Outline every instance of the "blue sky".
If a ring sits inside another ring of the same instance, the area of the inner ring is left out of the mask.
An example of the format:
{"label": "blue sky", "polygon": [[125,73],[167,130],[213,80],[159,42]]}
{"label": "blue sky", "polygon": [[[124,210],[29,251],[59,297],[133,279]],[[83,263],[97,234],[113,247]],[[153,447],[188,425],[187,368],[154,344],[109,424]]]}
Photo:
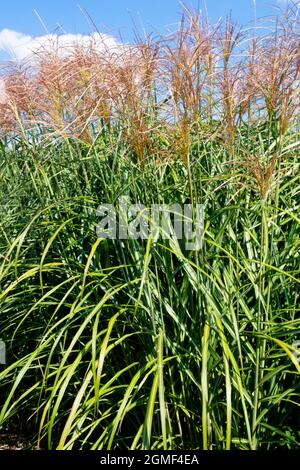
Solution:
{"label": "blue sky", "polygon": [[[59,23],[69,33],[85,33],[90,31],[91,27],[79,8],[78,4],[87,10],[101,32],[112,32],[121,31],[126,40],[130,40],[132,23],[131,14],[138,26],[144,25],[148,31],[162,32],[164,27],[177,21],[180,10],[179,0],[58,0],[11,0],[0,3],[0,31],[5,28],[32,35],[41,35],[45,32],[33,10],[37,10],[50,32],[54,32]],[[253,16],[253,0],[207,0],[208,9],[212,20],[216,20],[230,10],[232,10],[234,18],[243,23],[247,23]],[[259,17],[271,13],[273,10],[267,0],[256,0]],[[186,5],[197,5],[198,0],[186,0]]]}
{"label": "blue sky", "polygon": [[[144,30],[155,35],[173,30],[180,17],[181,7],[179,0],[44,0],[7,0],[0,5],[0,61],[12,58],[21,60],[36,47],[37,43],[42,44],[46,33],[88,34],[96,30],[82,10],[86,10],[96,25],[99,32],[114,36],[121,35],[125,42],[133,42],[133,23],[142,35]],[[258,17],[274,14],[275,10],[274,4],[284,6],[286,0],[273,0],[273,7],[272,0],[263,0],[206,0],[209,15],[212,22],[216,22],[221,17],[225,17],[231,10],[233,18],[241,24],[245,25],[254,18],[254,4],[255,2]],[[203,8],[203,0],[185,0],[185,5]]]}

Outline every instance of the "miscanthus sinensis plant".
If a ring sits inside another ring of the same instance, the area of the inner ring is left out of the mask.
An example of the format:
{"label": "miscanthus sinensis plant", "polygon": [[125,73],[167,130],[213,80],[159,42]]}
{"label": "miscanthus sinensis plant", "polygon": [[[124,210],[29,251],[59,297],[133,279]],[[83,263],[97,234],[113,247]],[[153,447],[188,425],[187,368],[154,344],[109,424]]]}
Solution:
{"label": "miscanthus sinensis plant", "polygon": [[[260,23],[259,33],[239,28],[229,16],[225,22],[212,26],[206,17],[185,8],[180,26],[175,33],[155,41],[150,37],[131,46],[123,45],[117,51],[75,47],[67,53],[38,51],[34,65],[11,66],[4,74],[5,96],[0,105],[1,139],[0,156],[0,333],[6,347],[7,365],[0,365],[0,430],[10,429],[16,423],[35,446],[52,449],[254,449],[300,448],[299,416],[300,262],[299,88],[300,54],[299,18],[296,3],[291,3],[284,15]],[[177,238],[139,240],[99,239],[96,235],[96,210],[100,203],[116,204],[122,195],[134,204],[205,204],[203,247],[189,252]]]}

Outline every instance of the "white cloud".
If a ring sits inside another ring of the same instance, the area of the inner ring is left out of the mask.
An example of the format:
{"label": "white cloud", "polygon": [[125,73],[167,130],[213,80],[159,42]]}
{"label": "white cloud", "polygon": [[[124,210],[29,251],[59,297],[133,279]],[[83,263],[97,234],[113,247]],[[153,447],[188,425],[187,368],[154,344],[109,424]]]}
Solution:
{"label": "white cloud", "polygon": [[92,44],[100,51],[106,48],[111,49],[118,48],[120,47],[114,37],[105,34],[95,33],[90,35],[76,34],[64,34],[62,35],[50,34],[34,37],[8,29],[3,29],[0,33],[0,51],[6,52],[10,57],[10,58],[19,62],[27,59],[31,59],[34,57],[34,53],[41,49],[52,51],[54,45],[58,47],[62,54],[67,54],[68,49],[75,45],[87,47]]}

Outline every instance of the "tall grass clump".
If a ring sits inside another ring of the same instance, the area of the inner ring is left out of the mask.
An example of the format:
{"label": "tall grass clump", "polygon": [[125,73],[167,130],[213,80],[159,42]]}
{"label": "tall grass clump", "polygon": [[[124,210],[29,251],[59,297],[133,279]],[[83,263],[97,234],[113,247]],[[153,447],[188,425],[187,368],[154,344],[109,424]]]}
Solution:
{"label": "tall grass clump", "polygon": [[[36,51],[33,61],[9,66],[3,74],[6,98],[0,102],[0,195],[1,207],[0,240],[0,332],[7,349],[7,365],[0,365],[0,431],[9,431],[16,423],[34,447],[53,449],[203,449],[207,450],[300,448],[299,394],[300,288],[300,206],[299,125],[300,34],[297,2],[291,2],[284,14],[257,23],[257,28],[240,28],[231,17],[213,26],[205,15],[185,7],[179,29],[166,37],[137,39],[136,44],[101,48],[91,40],[89,46]],[[102,203],[117,205],[121,196],[133,204],[205,204],[204,242],[200,250],[189,251],[177,237],[119,240],[96,238],[97,208]]]}

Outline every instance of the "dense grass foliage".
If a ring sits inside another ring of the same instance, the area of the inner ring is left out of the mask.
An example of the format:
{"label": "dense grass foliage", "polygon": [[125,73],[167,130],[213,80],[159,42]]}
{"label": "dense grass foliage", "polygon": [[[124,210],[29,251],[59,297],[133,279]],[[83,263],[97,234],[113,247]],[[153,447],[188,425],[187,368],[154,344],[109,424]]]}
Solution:
{"label": "dense grass foliage", "polygon": [[[132,120],[133,131],[127,125],[133,112],[129,104],[119,121],[103,122],[100,131],[88,126],[89,139],[62,136],[61,130],[21,127],[15,135],[5,133],[0,148],[0,338],[6,342],[8,363],[0,368],[0,429],[6,429],[17,422],[35,446],[52,449],[252,449],[300,448],[299,406],[300,368],[296,345],[300,338],[300,225],[299,116],[293,100],[293,113],[284,114],[278,103],[259,97],[247,117],[225,99],[222,117],[203,113],[200,121],[193,105],[183,100],[185,92],[181,86],[189,79],[187,65],[178,74],[176,106],[183,114],[174,118],[172,139],[158,120],[156,103]],[[198,251],[187,251],[183,243],[174,237],[143,240],[104,240],[96,237],[96,208],[102,203],[118,204],[120,196],[126,196],[131,203],[155,204],[200,203],[205,205],[205,225],[203,247]],[[280,80],[277,98],[282,105],[286,90]],[[191,41],[180,29],[179,38]],[[226,77],[226,53],[222,59]]]}

